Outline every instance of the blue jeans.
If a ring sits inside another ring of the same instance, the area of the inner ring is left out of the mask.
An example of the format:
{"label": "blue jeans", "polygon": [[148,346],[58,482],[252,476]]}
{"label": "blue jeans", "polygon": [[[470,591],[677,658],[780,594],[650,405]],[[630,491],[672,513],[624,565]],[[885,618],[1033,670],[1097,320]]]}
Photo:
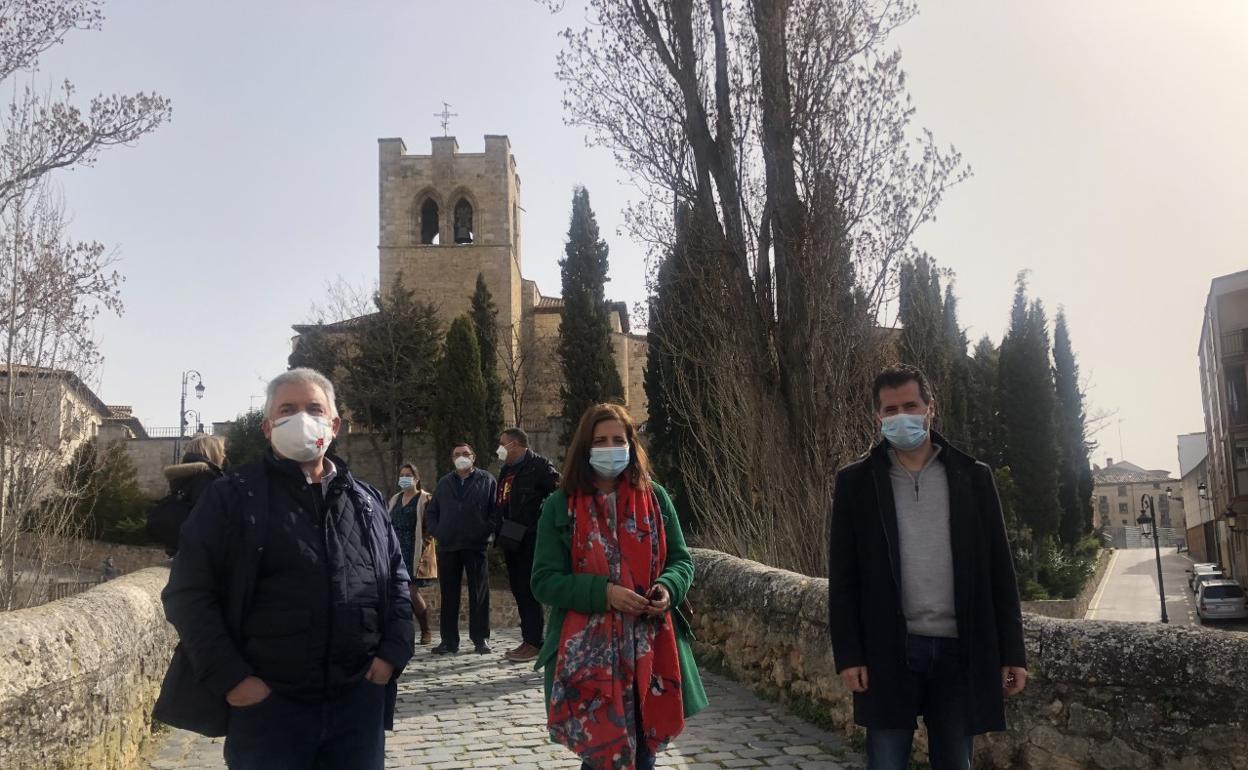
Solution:
{"label": "blue jeans", "polygon": [[[965,708],[966,678],[958,640],[911,635],[907,639],[908,667],[913,677],[919,697],[919,708],[927,729],[931,770],[970,770],[974,738],[965,734]],[[867,770],[905,770],[909,765],[913,736],[913,729],[867,729]]]}
{"label": "blue jeans", "polygon": [[230,770],[384,770],[384,719],[386,687],[362,680],[340,697],[322,702],[299,701],[274,693],[257,705],[231,709],[223,755]]}

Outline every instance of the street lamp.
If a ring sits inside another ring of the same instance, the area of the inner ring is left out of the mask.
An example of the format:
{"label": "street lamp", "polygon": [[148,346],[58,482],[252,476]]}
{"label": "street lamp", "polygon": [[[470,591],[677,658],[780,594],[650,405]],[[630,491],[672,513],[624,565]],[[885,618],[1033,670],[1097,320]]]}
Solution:
{"label": "street lamp", "polygon": [[194,434],[203,433],[203,423],[201,413],[197,410],[186,410],[183,415],[182,422],[183,426],[194,425],[195,427]]}
{"label": "street lamp", "polygon": [[182,373],[181,385],[180,418],[179,435],[174,448],[174,463],[178,462],[182,440],[186,436],[187,418],[188,412],[186,405],[188,386],[192,380],[196,383],[194,389],[197,399],[202,399],[205,391],[201,373],[196,370],[187,370]]}
{"label": "street lamp", "polygon": [[1151,496],[1145,493],[1141,497],[1141,513],[1136,522],[1145,528],[1145,536],[1147,536],[1147,527],[1151,524],[1152,536],[1154,542],[1159,594],[1161,609],[1161,623],[1168,623],[1168,616],[1165,599],[1162,567],[1159,548],[1159,534],[1157,526],[1153,500]]}

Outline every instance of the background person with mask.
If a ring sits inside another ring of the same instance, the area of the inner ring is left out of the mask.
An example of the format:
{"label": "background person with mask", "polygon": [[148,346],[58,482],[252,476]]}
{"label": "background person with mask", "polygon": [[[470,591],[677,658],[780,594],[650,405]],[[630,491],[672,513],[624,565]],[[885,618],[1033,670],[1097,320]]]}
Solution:
{"label": "background person with mask", "polygon": [[167,617],[181,637],[153,715],[162,722],[209,735],[225,735],[224,756],[231,770],[306,769],[381,770],[384,760],[384,728],[392,727],[397,678],[413,652],[414,629],[408,579],[399,544],[378,491],[354,478],[341,459],[325,454],[340,427],[331,382],[313,369],[292,369],[268,383],[263,430],[273,449],[263,462],[235,468],[208,489],[184,526],[168,584],[162,595]]}
{"label": "background person with mask", "polygon": [[[400,491],[393,496],[388,503],[391,520],[398,538],[404,561],[410,575],[415,578],[417,565],[421,563],[424,540],[424,512],[431,495],[423,490],[415,465],[405,462],[399,469],[398,484]],[[429,645],[432,641],[428,618],[428,607],[413,578],[409,588],[415,616],[420,628],[419,645]]]}
{"label": "background person with mask", "polygon": [[560,475],[548,459],[529,449],[527,435],[521,428],[510,428],[502,432],[496,453],[502,465],[499,474],[497,498],[499,529],[494,543],[504,551],[510,587],[516,602],[520,619],[522,642],[518,647],[507,652],[505,657],[512,662],[529,662],[536,658],[543,640],[543,608],[532,593],[530,582],[536,541],[536,526],[544,501],[559,485]]}
{"label": "background person with mask", "polygon": [[587,409],[567,450],[560,490],[548,497],[539,522],[532,585],[536,598],[552,608],[548,631],[535,668],[544,668],[549,732],[552,739],[572,750],[589,770],[624,767],[649,770],[655,767],[657,751],[681,733],[686,719],[708,705],[692,652],[689,622],[678,609],[693,581],[694,566],[669,494],[651,479],[648,459],[629,413],[619,405],[601,404]]}
{"label": "background person with mask", "polygon": [[441,598],[440,619],[441,642],[431,651],[435,654],[456,654],[459,647],[459,611],[463,574],[467,572],[469,599],[469,636],[477,654],[489,654],[490,612],[488,567],[486,552],[491,537],[497,528],[495,497],[497,493],[496,480],[490,473],[475,467],[475,453],[469,444],[461,443],[452,448],[452,460],[455,470],[441,478],[425,511],[430,532],[436,541]]}
{"label": "background person with mask", "polygon": [[925,375],[913,367],[898,364],[879,374],[873,385],[873,401],[883,438],[868,455],[838,471],[832,504],[829,567],[829,624],[836,667],[853,696],[855,721],[867,729],[867,770],[906,770],[917,716],[924,716],[932,770],[970,770],[975,734],[1006,729],[1003,697],[1023,691],[1027,677],[1021,615],[1012,557],[991,469],[958,450],[931,429],[936,404]]}

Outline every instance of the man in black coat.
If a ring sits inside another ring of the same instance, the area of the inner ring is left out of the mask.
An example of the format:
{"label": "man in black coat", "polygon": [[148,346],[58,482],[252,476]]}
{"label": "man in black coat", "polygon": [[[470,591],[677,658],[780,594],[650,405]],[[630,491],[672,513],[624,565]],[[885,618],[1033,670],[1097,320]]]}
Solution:
{"label": "man in black coat", "polygon": [[224,754],[231,770],[271,768],[381,770],[384,762],[384,729],[392,726],[397,677],[413,653],[415,632],[407,571],[380,493],[353,477],[343,461],[325,454],[340,426],[330,381],[311,369],[293,369],[270,381],[263,429],[274,450],[263,462],[241,467],[210,486],[183,527],[163,600],[167,616],[181,639],[155,710],[155,717],[173,725],[225,737]]}
{"label": "man in black coat", "polygon": [[489,542],[497,528],[495,505],[496,480],[490,473],[475,466],[475,452],[470,445],[461,442],[452,448],[452,462],[455,469],[440,479],[425,510],[427,526],[437,543],[438,578],[441,598],[440,619],[441,643],[432,650],[433,654],[457,654],[459,646],[459,612],[463,575],[467,573],[469,600],[469,636],[476,654],[490,654],[490,602],[487,551]]}
{"label": "man in black coat", "polygon": [[908,766],[916,717],[922,714],[928,734],[932,770],[970,770],[974,735],[1005,729],[1004,697],[1023,691],[1027,676],[1020,607],[1010,549],[991,469],[958,450],[930,429],[936,405],[924,374],[915,368],[898,364],[877,376],[872,396],[884,439],[866,456],[838,471],[832,507],[829,570],[829,625],[836,666],[854,698],[855,722],[867,728],[868,770],[903,770]]}
{"label": "man in black coat", "polygon": [[506,653],[506,658],[513,662],[529,662],[536,659],[544,640],[543,630],[544,618],[542,606],[533,595],[530,586],[536,540],[536,527],[544,501],[559,485],[560,475],[548,459],[532,451],[529,447],[527,434],[521,428],[509,428],[500,435],[497,453],[503,465],[499,472],[497,500],[499,527],[495,542],[504,552],[511,589],[516,602],[520,619],[522,644]]}

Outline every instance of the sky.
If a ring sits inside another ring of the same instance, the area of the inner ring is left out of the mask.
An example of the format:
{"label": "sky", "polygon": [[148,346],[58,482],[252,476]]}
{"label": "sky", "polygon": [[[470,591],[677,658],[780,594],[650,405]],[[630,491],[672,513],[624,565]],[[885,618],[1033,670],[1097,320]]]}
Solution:
{"label": "sky", "polygon": [[[622,208],[638,195],[604,149],[587,147],[583,129],[565,126],[555,66],[560,30],[581,20],[569,11],[555,17],[531,0],[376,0],[371,3],[111,0],[102,32],[74,32],[28,78],[42,87],[69,77],[81,93],[155,91],[173,100],[173,121],[133,146],[109,150],[95,166],[59,175],[77,238],[101,241],[114,249],[124,276],[124,316],[99,320],[98,339],[106,359],[97,389],[107,403],[132,405],[146,426],[176,426],[182,371],[202,373],[205,398],[189,403],[208,421],[229,419],[262,401],[265,380],[284,369],[293,324],[308,320],[333,283],[370,287],[377,277],[377,137],[401,136],[410,153],[426,153],[445,100],[462,152],[480,152],[485,134],[509,134],[523,184],[525,227],[524,272],[548,295],[556,293],[573,186],[586,185],[611,252],[610,297],[637,303],[645,294],[644,249],[621,232]],[[1146,467],[1177,470],[1176,435],[1203,429],[1196,351],[1209,279],[1248,266],[1248,4],[1236,0],[1003,3],[984,0],[920,1],[920,15],[896,34],[917,112],[916,123],[963,152],[975,175],[948,194],[936,220],[920,230],[916,243],[957,276],[960,318],[972,339],[1004,334],[1017,271],[1028,270],[1032,295],[1066,312],[1093,411],[1105,414],[1093,460],[1126,459]]]}

